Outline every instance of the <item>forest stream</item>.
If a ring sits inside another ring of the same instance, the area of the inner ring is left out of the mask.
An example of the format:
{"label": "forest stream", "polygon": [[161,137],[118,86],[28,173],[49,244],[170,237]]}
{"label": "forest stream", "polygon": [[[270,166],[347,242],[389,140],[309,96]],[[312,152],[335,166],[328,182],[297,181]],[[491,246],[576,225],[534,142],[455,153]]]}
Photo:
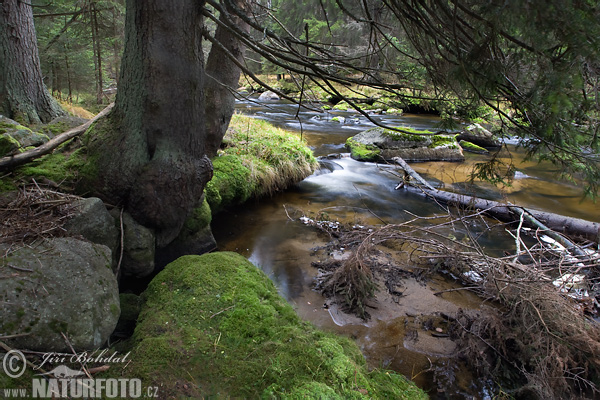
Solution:
{"label": "forest stream", "polygon": [[[447,291],[461,286],[448,276],[436,275],[424,281],[409,277],[403,280],[396,297],[381,290],[377,296],[377,308],[369,311],[371,318],[367,321],[345,314],[312,288],[318,272],[311,264],[323,256],[316,250],[327,242],[327,238],[313,227],[304,225],[291,211],[314,215],[324,212],[333,220],[359,225],[380,225],[384,223],[401,223],[414,217],[410,214],[426,217],[444,212],[437,204],[411,192],[395,189],[399,179],[394,166],[354,161],[346,155],[344,144],[347,138],[373,126],[365,117],[353,112],[336,112],[298,111],[298,106],[281,101],[262,104],[245,100],[237,102],[237,110],[268,121],[284,129],[301,132],[316,156],[342,154],[341,158],[330,157],[321,162],[321,169],[292,188],[236,209],[223,212],[214,219],[212,226],[219,249],[239,252],[269,275],[282,295],[294,306],[301,317],[324,329],[350,336],[356,339],[370,365],[398,371],[414,381],[434,398],[491,398],[490,384],[473,379],[469,369],[457,361],[455,344],[443,334],[434,334],[445,330],[439,315],[451,315],[460,310],[477,310],[483,301],[467,290]],[[533,161],[523,162],[524,151],[514,144],[508,144],[517,170],[512,187],[500,189],[479,181],[472,186],[466,184],[473,165],[490,156],[466,153],[466,161],[459,163],[435,162],[411,163],[412,167],[434,186],[443,183],[446,188],[494,200],[506,199],[518,205],[599,222],[598,206],[589,200],[582,200],[582,189],[574,185],[556,181],[558,172],[554,166]],[[439,120],[434,115],[403,115],[397,116],[385,115],[373,116],[383,123],[395,126],[403,125],[418,129],[432,129]],[[491,255],[514,250],[514,238],[496,233],[481,235],[478,243]],[[335,115],[345,116],[345,123],[331,121]],[[474,224],[472,230],[484,229]]]}

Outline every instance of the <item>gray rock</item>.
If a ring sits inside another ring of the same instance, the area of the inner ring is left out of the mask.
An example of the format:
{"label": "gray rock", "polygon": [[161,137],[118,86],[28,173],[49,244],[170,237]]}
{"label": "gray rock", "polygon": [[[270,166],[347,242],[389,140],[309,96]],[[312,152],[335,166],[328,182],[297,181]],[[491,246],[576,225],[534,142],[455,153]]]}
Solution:
{"label": "gray rock", "polygon": [[97,349],[107,340],[117,324],[120,312],[118,285],[111,268],[111,252],[108,247],[72,238],[53,238],[33,247],[25,246],[15,250],[7,245],[0,245],[0,252],[7,255],[0,263],[0,321],[0,336],[24,335],[10,339],[2,339],[12,348],[42,351],[70,352],[68,344],[63,337],[63,332],[76,351]]}
{"label": "gray rock", "polygon": [[494,136],[491,132],[479,124],[476,123],[469,126],[457,136],[457,140],[461,141],[462,140],[475,144],[481,147],[488,148],[500,147],[501,143],[499,139]]}
{"label": "gray rock", "polygon": [[464,161],[464,155],[461,148],[453,135],[434,134],[424,135],[398,132],[383,128],[375,127],[362,132],[349,139],[346,146],[350,148],[352,158],[367,161],[390,160],[395,157],[403,158],[406,162],[415,161]]}
{"label": "gray rock", "polygon": [[64,227],[71,236],[75,236],[80,235],[89,241],[107,246],[114,255],[118,249],[119,235],[119,231],[115,225],[115,221],[106,208],[103,202],[98,198],[92,197],[80,200],[77,204],[78,213],[74,215],[71,219],[67,221]]}
{"label": "gray rock", "polygon": [[155,263],[155,238],[154,231],[139,224],[127,213],[123,213],[124,241],[123,258],[121,266],[121,270],[124,276],[139,278],[150,275],[154,271]]}
{"label": "gray rock", "polygon": [[275,93],[271,91],[265,91],[267,92],[263,92],[259,97],[259,100],[262,101],[275,101],[280,100],[280,97]]}

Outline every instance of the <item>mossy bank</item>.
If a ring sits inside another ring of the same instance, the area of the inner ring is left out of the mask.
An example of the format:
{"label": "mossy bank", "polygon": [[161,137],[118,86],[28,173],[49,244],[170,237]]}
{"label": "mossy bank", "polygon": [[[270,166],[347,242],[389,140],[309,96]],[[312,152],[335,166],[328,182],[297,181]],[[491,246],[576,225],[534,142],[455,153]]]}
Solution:
{"label": "mossy bank", "polygon": [[243,257],[235,253],[213,253],[200,256],[185,256],[170,264],[154,278],[143,295],[145,301],[132,341],[131,363],[125,368],[107,374],[141,378],[144,384],[158,386],[160,398],[204,397],[217,398],[342,399],[370,399],[374,398],[413,399],[427,398],[424,393],[401,375],[387,371],[369,371],[356,344],[348,339],[320,331],[299,318],[290,305],[281,297],[268,277]]}
{"label": "mossy bank", "polygon": [[304,141],[296,134],[277,128],[265,121],[236,113],[232,118],[231,123],[218,156],[212,159],[214,171],[213,178],[207,185],[205,191],[207,199],[214,214],[224,208],[240,204],[251,198],[267,195],[286,188],[310,175],[318,167],[318,162]]}

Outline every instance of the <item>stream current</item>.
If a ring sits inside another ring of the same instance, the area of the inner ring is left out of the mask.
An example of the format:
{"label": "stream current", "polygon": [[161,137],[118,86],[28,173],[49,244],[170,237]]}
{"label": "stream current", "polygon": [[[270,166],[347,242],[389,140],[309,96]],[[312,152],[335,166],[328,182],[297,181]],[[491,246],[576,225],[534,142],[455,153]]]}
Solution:
{"label": "stream current", "polygon": [[[457,283],[443,276],[435,276],[424,283],[408,278],[402,283],[401,296],[378,295],[371,319],[364,321],[341,312],[326,299],[312,289],[318,271],[310,263],[320,260],[313,249],[325,244],[326,238],[315,229],[291,218],[289,210],[300,210],[308,215],[324,212],[333,220],[368,225],[403,222],[413,218],[411,214],[426,217],[443,213],[438,205],[418,195],[395,189],[399,179],[395,167],[355,161],[344,155],[340,158],[322,161],[320,170],[288,190],[219,214],[213,221],[212,228],[220,250],[239,252],[264,271],[275,283],[279,291],[295,308],[300,316],[323,329],[352,337],[356,340],[370,366],[395,370],[413,380],[433,398],[490,398],[488,383],[475,380],[469,370],[456,359],[457,348],[450,339],[431,334],[436,326],[443,331],[439,313],[452,315],[459,310],[478,310],[483,301],[466,290],[450,291],[436,297],[436,292],[459,287]],[[582,188],[555,180],[559,171],[552,165],[523,161],[523,151],[512,145],[510,156],[517,169],[512,186],[501,190],[481,181],[468,187],[467,193],[494,200],[507,199],[515,204],[600,222],[597,205],[588,200],[582,200]],[[298,106],[282,101],[263,103],[240,101],[236,107],[238,111],[266,120],[279,127],[301,133],[316,156],[347,153],[344,144],[347,138],[373,126],[365,117],[353,112],[336,112],[298,111]],[[443,182],[446,190],[463,191],[474,164],[485,160],[488,156],[465,153],[466,161],[459,163],[437,162],[411,163],[412,167],[434,186]],[[418,129],[432,129],[439,120],[436,116],[404,115],[398,116],[372,116],[383,123],[393,126],[407,126]],[[482,235],[478,243],[492,255],[514,250],[514,240],[508,236],[499,238],[496,230],[494,235]],[[343,116],[346,120],[342,123],[332,121],[333,116]]]}

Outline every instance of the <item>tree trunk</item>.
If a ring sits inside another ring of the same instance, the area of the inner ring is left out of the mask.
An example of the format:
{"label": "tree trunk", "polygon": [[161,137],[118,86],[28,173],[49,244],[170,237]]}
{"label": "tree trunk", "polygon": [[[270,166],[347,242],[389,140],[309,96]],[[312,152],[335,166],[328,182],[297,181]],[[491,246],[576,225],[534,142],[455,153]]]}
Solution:
{"label": "tree trunk", "polygon": [[57,102],[50,94],[43,82],[40,65],[32,8],[28,2],[17,0],[3,0],[0,4],[0,113],[25,124],[45,123],[65,113]]}
{"label": "tree trunk", "polygon": [[115,107],[108,119],[96,127],[94,133],[87,136],[89,161],[94,163],[96,174],[93,186],[110,202],[124,204],[129,213],[141,224],[157,229],[157,246],[163,247],[175,238],[193,207],[199,200],[206,182],[212,177],[212,166],[205,154],[205,123],[203,80],[203,59],[201,43],[203,1],[195,0],[127,0],[125,47]]}
{"label": "tree trunk", "polygon": [[[207,62],[206,71],[206,87],[205,91],[207,120],[206,127],[207,138],[206,143],[206,154],[211,157],[216,155],[229,124],[234,111],[235,101],[233,91],[237,89],[240,77],[240,68],[234,63],[228,60],[227,51],[239,61],[243,63],[245,47],[235,35],[228,29],[218,25],[214,39],[224,47],[213,44]],[[234,15],[227,1],[226,8],[230,13],[221,13],[220,20],[227,24],[232,24],[245,31],[249,32],[249,26],[240,18]],[[242,10],[247,6],[244,0],[234,0],[236,7]]]}

